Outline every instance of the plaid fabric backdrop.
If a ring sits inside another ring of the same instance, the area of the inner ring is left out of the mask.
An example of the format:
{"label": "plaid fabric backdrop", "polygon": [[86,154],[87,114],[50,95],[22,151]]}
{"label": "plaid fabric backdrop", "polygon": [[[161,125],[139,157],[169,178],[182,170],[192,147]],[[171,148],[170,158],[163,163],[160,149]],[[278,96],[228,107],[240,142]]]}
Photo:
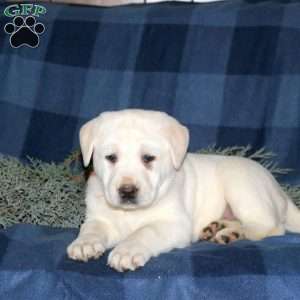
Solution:
{"label": "plaid fabric backdrop", "polygon": [[[33,49],[24,46],[14,50],[10,45],[8,35],[0,29],[0,151],[22,158],[28,155],[47,160],[61,160],[73,149],[78,147],[78,130],[83,123],[103,111],[132,107],[155,109],[169,112],[190,128],[191,136],[190,151],[215,143],[219,146],[252,144],[255,148],[265,146],[277,153],[282,164],[297,169],[288,180],[300,182],[300,1],[230,1],[206,4],[160,4],[118,7],[110,9],[61,5],[46,5],[47,13],[36,19],[45,25],[46,30],[40,37],[40,46]],[[116,273],[106,266],[107,255],[100,259],[86,264],[69,261],[65,255],[66,246],[76,235],[77,231],[20,225],[0,232],[0,298],[13,300],[52,299],[234,299],[300,299],[300,245],[299,235],[291,234],[258,242],[241,241],[227,247],[205,243],[197,243],[186,249],[173,251],[153,259],[142,269],[136,272]],[[13,19],[1,15],[0,28]],[[2,3],[1,12],[7,6]]]}
{"label": "plaid fabric backdrop", "polygon": [[[300,182],[300,16],[300,1],[227,1],[206,4],[167,3],[109,8],[46,4],[47,13],[36,19],[45,25],[46,30],[40,37],[40,45],[33,49],[25,46],[15,49],[10,46],[8,34],[0,30],[0,152],[20,157],[31,156],[47,160],[61,161],[72,149],[78,148],[78,130],[83,123],[103,111],[134,107],[167,111],[189,127],[191,135],[191,151],[214,144],[222,146],[251,144],[255,149],[264,146],[278,154],[280,164],[296,170],[288,180]],[[1,14],[0,28],[13,20]],[[8,4],[1,4],[0,8],[2,12]]]}
{"label": "plaid fabric backdrop", "polygon": [[136,300],[140,299],[151,300],[189,300],[193,299],[206,300],[218,300],[222,299],[239,300],[300,300],[300,236],[295,234],[271,238],[257,242],[241,241],[225,246],[204,242],[194,244],[186,249],[176,250],[151,259],[144,267],[134,272],[119,273],[107,267],[107,253],[99,259],[84,263],[75,262],[67,259],[65,252],[66,246],[77,236],[75,230],[57,229],[27,225],[18,225],[4,232],[0,230],[0,298],[12,300],[54,299],[97,300]]}

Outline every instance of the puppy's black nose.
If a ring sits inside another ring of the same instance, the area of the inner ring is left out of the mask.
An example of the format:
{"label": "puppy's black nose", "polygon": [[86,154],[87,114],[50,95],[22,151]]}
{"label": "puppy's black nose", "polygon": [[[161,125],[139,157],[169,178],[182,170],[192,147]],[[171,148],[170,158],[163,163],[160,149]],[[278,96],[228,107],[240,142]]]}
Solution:
{"label": "puppy's black nose", "polygon": [[138,189],[135,185],[131,184],[125,184],[121,186],[120,187],[118,190],[122,203],[134,203],[136,202],[136,198],[138,190]]}

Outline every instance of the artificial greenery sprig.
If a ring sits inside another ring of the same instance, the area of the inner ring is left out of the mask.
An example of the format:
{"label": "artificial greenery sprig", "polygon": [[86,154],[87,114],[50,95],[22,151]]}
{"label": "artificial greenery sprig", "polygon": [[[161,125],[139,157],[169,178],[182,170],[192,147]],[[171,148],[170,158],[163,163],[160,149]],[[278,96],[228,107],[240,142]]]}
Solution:
{"label": "artificial greenery sprig", "polygon": [[[30,158],[25,163],[19,160],[8,156],[0,156],[0,226],[5,227],[18,223],[28,223],[53,226],[58,227],[79,227],[83,220],[85,207],[84,202],[84,188],[88,171],[82,168],[82,160],[80,150],[72,152],[62,163],[49,163]],[[259,162],[272,172],[275,176],[288,174],[291,170],[279,167],[275,160],[275,155],[271,152],[263,148],[255,151],[249,146],[237,146],[225,148],[219,148],[213,146],[200,150],[199,153],[206,154],[231,155],[246,157],[255,160]],[[300,208],[300,186],[283,185],[284,190],[288,193],[295,202]]]}

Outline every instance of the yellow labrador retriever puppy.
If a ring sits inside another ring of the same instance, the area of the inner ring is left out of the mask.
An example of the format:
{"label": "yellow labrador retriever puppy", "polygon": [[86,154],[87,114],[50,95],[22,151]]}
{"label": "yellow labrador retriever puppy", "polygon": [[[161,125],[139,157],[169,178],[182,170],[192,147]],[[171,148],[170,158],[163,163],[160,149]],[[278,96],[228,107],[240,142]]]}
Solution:
{"label": "yellow labrador retriever puppy", "polygon": [[245,158],[205,155],[187,153],[189,138],[188,130],[172,117],[162,112],[129,109],[115,112],[106,112],[85,124],[80,131],[80,142],[85,166],[93,159],[95,173],[89,179],[86,191],[86,218],[78,236],[68,247],[67,252],[71,259],[84,261],[101,256],[106,249],[113,248],[108,257],[108,264],[117,271],[133,270],[144,265],[151,257],[175,248],[181,248],[201,239],[224,243],[243,238],[257,240],[270,236],[284,234],[286,229],[295,232],[300,232],[300,212],[268,171],[257,163]]}

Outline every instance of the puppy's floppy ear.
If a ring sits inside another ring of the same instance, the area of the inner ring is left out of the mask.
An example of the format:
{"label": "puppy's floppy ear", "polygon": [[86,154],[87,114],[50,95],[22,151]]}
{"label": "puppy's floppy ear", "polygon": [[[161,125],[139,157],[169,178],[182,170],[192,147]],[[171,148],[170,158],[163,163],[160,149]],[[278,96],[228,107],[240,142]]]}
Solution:
{"label": "puppy's floppy ear", "polygon": [[84,166],[88,166],[91,159],[94,148],[96,129],[97,118],[96,118],[86,123],[81,127],[79,135],[80,143],[81,150],[83,158]]}
{"label": "puppy's floppy ear", "polygon": [[187,128],[174,119],[173,118],[170,124],[167,129],[167,138],[169,142],[172,162],[177,171],[180,167],[185,157],[187,150],[189,142],[189,132]]}

